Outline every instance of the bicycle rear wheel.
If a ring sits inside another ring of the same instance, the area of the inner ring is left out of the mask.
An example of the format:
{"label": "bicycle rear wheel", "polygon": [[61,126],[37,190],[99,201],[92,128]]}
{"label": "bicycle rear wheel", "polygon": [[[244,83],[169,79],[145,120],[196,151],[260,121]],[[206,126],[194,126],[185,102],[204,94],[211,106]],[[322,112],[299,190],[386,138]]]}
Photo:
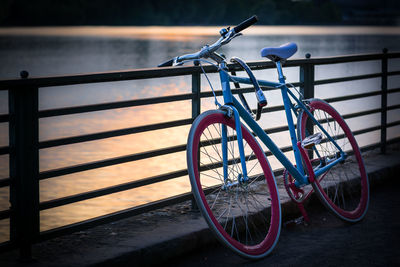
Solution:
{"label": "bicycle rear wheel", "polygon": [[[275,246],[279,236],[281,224],[281,213],[278,193],[273,174],[264,154],[256,140],[248,130],[242,125],[243,143],[246,156],[246,165],[249,179],[246,183],[238,181],[242,178],[242,169],[236,136],[234,119],[226,117],[223,111],[216,110],[203,113],[195,120],[190,131],[187,146],[187,157],[188,169],[193,193],[199,208],[210,228],[222,243],[240,255],[248,258],[255,259],[263,257],[270,253]],[[222,130],[225,126],[227,131],[228,171],[228,177],[224,177],[222,155]]]}
{"label": "bicycle rear wheel", "polygon": [[[321,125],[331,137],[335,140],[338,145],[348,156],[343,163],[339,163],[315,179],[315,182],[311,184],[323,204],[341,219],[350,222],[356,222],[362,219],[365,215],[368,208],[369,200],[369,189],[368,178],[360,151],[356,141],[351,131],[346,123],[336,110],[326,102],[318,99],[311,99],[309,103],[310,110]],[[328,162],[340,157],[339,151],[314,122],[309,117],[306,112],[302,111],[299,115],[298,119],[298,135],[301,140],[314,133],[320,132],[322,135],[322,140],[320,144],[316,144],[313,148],[313,163],[315,169],[317,165],[322,166]]]}

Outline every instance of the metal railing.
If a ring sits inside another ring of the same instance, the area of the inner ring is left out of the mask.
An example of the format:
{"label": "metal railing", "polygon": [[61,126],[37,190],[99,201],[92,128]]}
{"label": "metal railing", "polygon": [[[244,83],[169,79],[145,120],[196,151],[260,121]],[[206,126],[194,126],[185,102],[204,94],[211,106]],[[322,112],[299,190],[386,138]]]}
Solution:
{"label": "metal railing", "polygon": [[[0,244],[0,251],[16,248],[20,249],[21,257],[28,259],[31,255],[31,247],[33,243],[92,227],[192,199],[191,193],[186,193],[113,213],[46,231],[40,231],[40,211],[135,188],[187,175],[187,169],[179,170],[118,185],[42,202],[39,201],[39,181],[65,175],[103,167],[185,151],[185,144],[66,167],[39,172],[39,150],[47,148],[114,137],[191,124],[200,113],[201,99],[212,96],[212,92],[202,92],[200,80],[201,70],[198,66],[191,67],[173,67],[166,69],[147,69],[64,76],[57,77],[27,78],[0,81],[0,90],[8,90],[9,102],[9,114],[0,114],[0,123],[9,122],[9,146],[0,147],[0,155],[9,154],[10,162],[9,168],[10,178],[0,179],[0,187],[9,187],[11,208],[0,211],[0,220],[10,218],[10,240]],[[314,96],[315,86],[319,85],[375,78],[381,78],[381,89],[371,92],[324,99],[329,102],[335,102],[374,96],[381,96],[381,107],[375,109],[343,115],[347,119],[381,112],[381,124],[353,132],[356,135],[380,130],[381,142],[361,148],[365,150],[380,147],[382,153],[385,153],[386,145],[391,142],[398,142],[399,138],[387,140],[387,128],[400,125],[400,121],[387,123],[387,111],[399,109],[400,105],[388,106],[387,99],[389,94],[400,92],[400,88],[388,89],[388,76],[400,75],[400,71],[388,71],[388,59],[400,58],[400,53],[389,53],[385,50],[381,54],[373,54],[344,56],[325,58],[307,58],[287,61],[284,67],[300,67],[299,82],[293,85],[300,87],[306,99]],[[148,125],[43,141],[39,141],[38,135],[40,118],[50,117],[121,108],[132,107],[177,101],[192,100],[192,114],[190,118]],[[191,76],[192,86],[191,93],[176,95],[63,108],[38,110],[38,89],[43,87],[69,85],[128,80],[149,79],[182,75]],[[315,66],[320,65],[368,61],[381,61],[381,72],[354,76],[320,80],[315,80]],[[249,62],[248,65],[254,70],[275,68],[272,62]],[[275,133],[287,130],[287,126],[266,129],[266,133]],[[264,108],[263,112],[269,112],[283,110],[283,106]],[[241,92],[253,92],[252,87],[242,89],[232,89],[233,93]],[[216,72],[215,67],[205,66],[205,72]],[[240,71],[238,65],[229,65],[230,70]],[[289,151],[292,147],[282,147],[282,151]]]}

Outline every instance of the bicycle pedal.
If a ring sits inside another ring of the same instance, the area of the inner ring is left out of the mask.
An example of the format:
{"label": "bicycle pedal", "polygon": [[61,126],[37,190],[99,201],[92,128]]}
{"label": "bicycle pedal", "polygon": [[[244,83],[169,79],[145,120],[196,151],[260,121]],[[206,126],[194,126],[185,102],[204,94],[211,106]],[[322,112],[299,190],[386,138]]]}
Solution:
{"label": "bicycle pedal", "polygon": [[309,149],[318,144],[322,141],[322,135],[321,133],[317,133],[312,135],[311,135],[305,138],[301,143],[302,147],[308,149]]}

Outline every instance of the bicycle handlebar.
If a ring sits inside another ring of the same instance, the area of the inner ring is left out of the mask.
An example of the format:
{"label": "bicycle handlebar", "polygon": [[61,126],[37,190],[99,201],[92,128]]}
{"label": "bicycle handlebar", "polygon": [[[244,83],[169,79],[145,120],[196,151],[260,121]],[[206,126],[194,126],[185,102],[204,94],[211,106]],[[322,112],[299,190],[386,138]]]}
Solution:
{"label": "bicycle handlebar", "polygon": [[238,33],[254,24],[258,21],[258,17],[255,15],[253,15],[253,16],[246,20],[241,23],[232,29],[236,32],[234,33]]}
{"label": "bicycle handlebar", "polygon": [[172,66],[174,61],[174,59],[171,59],[158,65],[158,67],[163,67]]}
{"label": "bicycle handlebar", "polygon": [[223,45],[227,44],[234,38],[240,35],[239,32],[249,27],[258,21],[257,15],[254,15],[233,28],[228,33],[226,30],[224,34],[221,33],[222,37],[219,38],[214,44],[205,46],[199,51],[195,53],[179,56],[162,63],[157,66],[162,67],[173,66],[174,63],[179,63],[185,60],[190,60],[202,58],[207,58],[211,56],[218,49]]}

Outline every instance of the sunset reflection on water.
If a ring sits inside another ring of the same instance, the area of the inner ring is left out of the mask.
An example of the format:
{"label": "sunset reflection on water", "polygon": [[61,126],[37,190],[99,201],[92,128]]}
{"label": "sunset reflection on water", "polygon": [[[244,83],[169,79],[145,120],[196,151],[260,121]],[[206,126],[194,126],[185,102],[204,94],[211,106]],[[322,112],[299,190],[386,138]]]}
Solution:
{"label": "sunset reflection on water", "polygon": [[[111,37],[136,38],[179,41],[186,41],[200,38],[204,36],[216,36],[222,26],[193,26],[185,27],[179,26],[175,27],[167,26],[152,26],[142,27],[126,26],[128,27],[120,26],[116,27],[110,26],[75,26],[67,27],[22,27],[0,28],[0,35],[30,35],[53,36],[72,36],[97,37],[101,36],[106,37]],[[266,26],[254,25],[245,31],[245,35],[342,35],[347,34],[351,35],[355,34],[362,35],[387,35],[398,34],[398,27],[393,27],[371,26],[366,27],[360,26],[333,26],[329,27],[323,26]]]}

